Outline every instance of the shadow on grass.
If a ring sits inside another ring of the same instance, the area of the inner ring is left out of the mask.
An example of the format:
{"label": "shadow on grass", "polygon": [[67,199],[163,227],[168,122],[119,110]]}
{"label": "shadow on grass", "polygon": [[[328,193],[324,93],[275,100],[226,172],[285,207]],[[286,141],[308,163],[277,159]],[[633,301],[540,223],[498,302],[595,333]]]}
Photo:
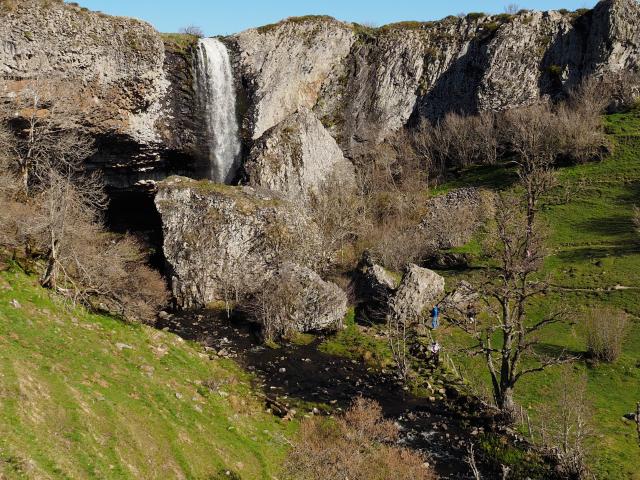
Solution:
{"label": "shadow on grass", "polygon": [[587,356],[587,352],[568,348],[564,346],[541,342],[532,347],[535,354],[545,358],[552,359],[554,358],[566,360],[573,358],[577,360],[584,360]]}
{"label": "shadow on grass", "polygon": [[628,242],[614,246],[592,247],[575,248],[570,250],[564,250],[557,253],[556,257],[566,262],[581,262],[610,257],[622,257],[634,254],[640,254],[640,242]]}
{"label": "shadow on grass", "polygon": [[600,235],[628,235],[633,231],[634,227],[631,215],[627,214],[617,214],[615,215],[590,219],[579,223],[577,225],[579,229]]}

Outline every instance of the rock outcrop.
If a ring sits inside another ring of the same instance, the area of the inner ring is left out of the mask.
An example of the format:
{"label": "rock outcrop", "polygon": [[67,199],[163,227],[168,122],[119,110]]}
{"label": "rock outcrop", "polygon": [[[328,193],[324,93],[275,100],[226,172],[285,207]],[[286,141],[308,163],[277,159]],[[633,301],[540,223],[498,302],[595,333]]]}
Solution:
{"label": "rock outcrop", "polygon": [[22,88],[21,80],[52,78],[67,80],[77,95],[77,108],[82,110],[85,123],[93,132],[127,136],[136,142],[147,145],[161,141],[154,126],[161,114],[161,106],[168,84],[163,69],[165,55],[163,42],[159,34],[148,24],[134,19],[109,16],[57,1],[24,0],[20,2],[4,2],[0,8],[0,74],[5,78],[15,80],[12,86],[17,89]]}
{"label": "rock outcrop", "polygon": [[382,266],[374,263],[369,252],[365,251],[361,260],[356,270],[356,291],[358,302],[356,313],[359,318],[364,321],[380,322],[384,320],[388,312],[389,301],[398,287],[398,282],[395,277]]}
{"label": "rock outcrop", "polygon": [[171,269],[171,280],[173,293],[179,305],[185,308],[203,307],[219,301],[231,301],[238,295],[250,294],[260,289],[268,279],[272,277],[285,260],[305,266],[313,266],[319,249],[317,229],[306,216],[281,196],[271,191],[249,187],[234,187],[179,177],[171,177],[160,184],[155,203],[162,217],[165,257]]}
{"label": "rock outcrop", "polygon": [[324,183],[333,179],[344,188],[355,185],[354,166],[346,159],[335,141],[312,112],[303,107],[299,111],[291,115],[274,127],[266,131],[259,140],[255,143],[245,167],[250,185],[268,188],[283,193],[293,199],[305,198],[311,193],[317,193]]}
{"label": "rock outcrop", "polygon": [[237,53],[237,69],[242,79],[242,84],[247,86],[248,96],[251,103],[244,126],[248,136],[256,140],[266,131],[302,107],[311,108],[318,102],[320,89],[332,71],[340,66],[342,62],[349,53],[355,37],[350,26],[329,17],[302,17],[285,20],[279,23],[245,31],[234,35],[229,39]]}
{"label": "rock outcrop", "polygon": [[[578,84],[585,76],[640,69],[640,7],[635,0],[603,0],[592,10],[584,12],[523,12],[516,15],[449,17],[437,22],[405,22],[374,29],[325,17],[288,18],[279,23],[242,32],[223,39],[232,55],[239,99],[237,110],[242,122],[245,154],[268,131],[304,109],[313,111],[349,159],[359,156],[403,126],[417,124],[422,118],[437,119],[451,111],[466,112],[507,109],[559,95]],[[172,171],[192,174],[196,170],[203,128],[196,109],[193,87],[193,38],[173,36],[162,37],[146,23],[126,18],[112,17],[59,1],[23,0],[0,4],[0,73],[14,90],[23,88],[25,80],[46,76],[67,80],[77,93],[77,107],[84,117],[83,126],[97,136],[99,151],[92,163],[106,171],[111,184],[125,187],[141,180],[159,180]]]}
{"label": "rock outcrop", "polygon": [[330,329],[337,329],[341,326],[347,311],[347,296],[338,286],[331,282],[323,281],[317,273],[310,269],[290,262],[285,262],[264,287],[263,295],[278,294],[282,289],[286,290],[288,316],[286,320],[287,324],[285,331],[291,330],[299,332],[316,331]]}
{"label": "rock outcrop", "polygon": [[399,286],[390,302],[390,314],[403,321],[412,321],[424,317],[433,306],[440,300],[444,293],[445,282],[444,278],[431,270],[417,266],[412,264],[407,267]]}
{"label": "rock outcrop", "polygon": [[516,15],[449,17],[437,22],[405,22],[372,29],[354,24],[345,24],[323,17],[288,19],[276,25],[246,31],[230,38],[236,46],[239,75],[250,92],[250,113],[246,118],[248,135],[256,139],[266,130],[300,107],[312,108],[343,149],[347,157],[357,156],[405,125],[415,123],[422,118],[437,119],[451,111],[471,113],[483,110],[501,110],[532,103],[548,96],[557,96],[576,86],[586,76],[640,68],[640,7],[635,0],[605,0],[588,12],[523,12]]}

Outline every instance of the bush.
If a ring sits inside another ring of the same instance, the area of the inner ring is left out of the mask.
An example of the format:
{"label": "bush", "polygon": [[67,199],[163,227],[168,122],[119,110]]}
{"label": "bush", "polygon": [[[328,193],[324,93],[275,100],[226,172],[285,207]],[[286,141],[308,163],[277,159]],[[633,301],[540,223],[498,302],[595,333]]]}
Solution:
{"label": "bush", "polygon": [[314,479],[335,480],[353,479],[364,480],[427,480],[435,478],[433,474],[424,464],[423,458],[418,454],[409,450],[390,445],[398,438],[398,430],[392,422],[383,418],[381,408],[376,402],[358,398],[344,416],[331,420],[315,417],[305,420],[302,424],[298,439],[291,450],[285,463],[285,478],[292,480],[305,480]]}
{"label": "bush", "polygon": [[614,362],[621,354],[627,330],[628,323],[628,319],[625,313],[616,310],[604,308],[601,308],[590,311],[585,318],[585,325],[587,349],[592,358],[600,361],[609,362]]}

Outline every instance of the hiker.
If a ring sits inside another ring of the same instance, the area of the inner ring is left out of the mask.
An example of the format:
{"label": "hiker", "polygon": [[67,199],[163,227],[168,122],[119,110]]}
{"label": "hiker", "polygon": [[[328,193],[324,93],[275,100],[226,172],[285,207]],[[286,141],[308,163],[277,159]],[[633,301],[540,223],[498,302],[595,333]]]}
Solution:
{"label": "hiker", "polygon": [[434,342],[430,344],[429,350],[431,354],[431,358],[435,365],[439,365],[439,352],[441,347],[437,341]]}
{"label": "hiker", "polygon": [[432,322],[432,329],[436,329],[439,325],[439,310],[438,305],[435,305],[432,310],[431,312]]}

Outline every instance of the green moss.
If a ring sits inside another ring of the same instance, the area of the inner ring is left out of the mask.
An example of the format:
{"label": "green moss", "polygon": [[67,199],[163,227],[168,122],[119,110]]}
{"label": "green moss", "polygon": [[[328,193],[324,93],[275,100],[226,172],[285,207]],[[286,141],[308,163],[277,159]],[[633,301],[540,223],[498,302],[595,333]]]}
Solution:
{"label": "green moss", "polygon": [[363,360],[372,367],[381,368],[386,367],[391,365],[393,361],[391,352],[386,341],[376,339],[369,335],[362,333],[355,321],[355,312],[353,308],[350,308],[344,320],[344,329],[336,334],[328,338],[320,345],[319,349],[324,352],[330,354],[354,359]]}
{"label": "green moss", "polygon": [[555,78],[558,78],[562,76],[563,69],[561,66],[557,65],[551,65],[546,68],[546,72],[551,76]]}
{"label": "green moss", "polygon": [[165,44],[165,48],[169,51],[177,54],[186,55],[193,51],[198,42],[199,38],[198,36],[189,34],[169,33],[162,33],[161,36]]}
{"label": "green moss", "polygon": [[501,24],[497,22],[490,22],[488,23],[483,25],[482,27],[486,32],[493,33],[497,31],[500,28]]}

